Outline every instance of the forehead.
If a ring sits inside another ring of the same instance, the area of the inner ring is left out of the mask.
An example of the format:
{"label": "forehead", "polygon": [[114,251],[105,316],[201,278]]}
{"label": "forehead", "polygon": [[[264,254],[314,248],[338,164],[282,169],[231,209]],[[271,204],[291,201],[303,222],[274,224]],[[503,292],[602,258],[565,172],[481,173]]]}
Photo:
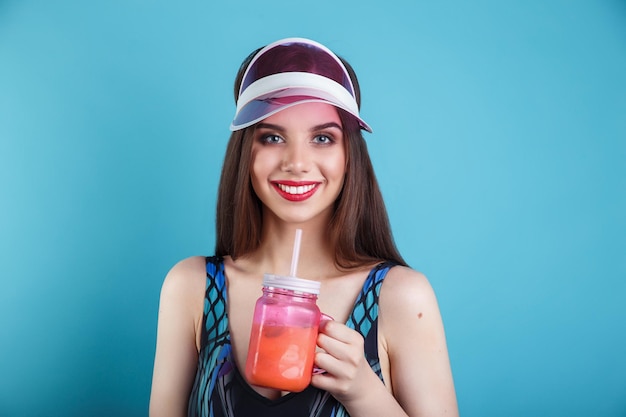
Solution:
{"label": "forehead", "polygon": [[311,127],[335,122],[338,126],[342,126],[337,108],[331,104],[319,102],[308,102],[306,103],[300,103],[286,108],[264,119],[263,123],[275,124],[287,127]]}

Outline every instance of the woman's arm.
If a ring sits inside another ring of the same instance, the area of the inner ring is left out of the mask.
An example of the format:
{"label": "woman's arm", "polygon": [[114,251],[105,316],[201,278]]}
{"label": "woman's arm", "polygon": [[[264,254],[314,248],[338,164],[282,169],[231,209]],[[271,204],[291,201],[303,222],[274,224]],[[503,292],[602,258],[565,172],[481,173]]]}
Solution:
{"label": "woman's arm", "polygon": [[186,416],[188,400],[196,369],[198,358],[198,345],[206,278],[205,260],[200,256],[181,261],[171,269],[164,281],[161,292],[158,318],[157,339],[149,412],[151,417],[168,416]]}
{"label": "woman's arm", "polygon": [[432,417],[441,416],[458,417],[458,410],[442,322],[434,292],[423,275],[405,267],[394,267],[389,272],[382,286],[379,304],[379,335],[389,359],[391,380],[384,383],[391,386],[391,392],[372,370],[364,357],[363,338],[359,333],[340,323],[325,320],[321,325],[317,344],[326,351],[316,354],[316,365],[328,372],[313,376],[312,385],[328,391],[344,405],[352,417],[391,416]]}
{"label": "woman's arm", "polygon": [[458,408],[442,319],[433,289],[424,275],[405,267],[395,267],[390,270],[381,288],[379,318],[379,327],[382,331],[383,342],[389,355],[392,391],[394,395],[404,410],[411,416],[458,416]]}

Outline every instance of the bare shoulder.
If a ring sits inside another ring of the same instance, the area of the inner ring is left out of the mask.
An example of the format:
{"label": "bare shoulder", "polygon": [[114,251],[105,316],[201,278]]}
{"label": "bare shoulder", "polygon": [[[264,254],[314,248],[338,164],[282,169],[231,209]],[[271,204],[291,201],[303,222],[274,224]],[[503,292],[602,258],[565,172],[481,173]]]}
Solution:
{"label": "bare shoulder", "polygon": [[204,297],[204,290],[206,283],[206,261],[204,257],[198,256],[183,259],[173,266],[168,273],[163,283],[161,291],[161,301],[167,300],[176,304],[189,305],[195,301]]}
{"label": "bare shoulder", "polygon": [[438,334],[442,333],[442,320],[436,296],[430,283],[425,275],[408,267],[397,266],[391,269],[383,282],[380,293],[379,306],[383,337],[390,347],[401,345],[405,345],[407,339],[418,337],[423,341],[425,336],[434,332]]}
{"label": "bare shoulder", "polygon": [[426,276],[422,273],[407,267],[401,266],[397,266],[390,269],[383,283],[381,290],[381,304],[384,308],[397,309],[414,308],[420,306],[426,307],[436,302],[435,294],[431,285]]}

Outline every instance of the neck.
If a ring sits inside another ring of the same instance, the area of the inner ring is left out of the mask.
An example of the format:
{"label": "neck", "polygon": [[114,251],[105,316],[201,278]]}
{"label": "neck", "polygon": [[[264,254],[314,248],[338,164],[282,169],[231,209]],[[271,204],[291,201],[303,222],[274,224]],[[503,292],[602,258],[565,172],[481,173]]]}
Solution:
{"label": "neck", "polygon": [[331,245],[327,230],[327,223],[321,224],[314,222],[303,224],[288,224],[281,222],[270,221],[264,222],[260,247],[246,257],[258,268],[260,273],[272,273],[284,275],[290,274],[293,251],[296,233],[296,229],[302,229],[302,234],[299,258],[296,268],[296,276],[301,278],[319,280],[336,274],[337,269],[334,260],[334,250]]}

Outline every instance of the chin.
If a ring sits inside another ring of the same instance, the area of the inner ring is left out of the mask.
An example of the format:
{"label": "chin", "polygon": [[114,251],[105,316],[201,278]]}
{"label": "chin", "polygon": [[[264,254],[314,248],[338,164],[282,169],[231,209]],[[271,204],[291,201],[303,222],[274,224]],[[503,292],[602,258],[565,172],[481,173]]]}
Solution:
{"label": "chin", "polygon": [[300,209],[300,212],[296,213],[297,209],[287,213],[275,213],[276,218],[280,221],[285,223],[290,224],[302,225],[308,223],[318,223],[322,222],[329,223],[332,213],[331,212],[303,213]]}

